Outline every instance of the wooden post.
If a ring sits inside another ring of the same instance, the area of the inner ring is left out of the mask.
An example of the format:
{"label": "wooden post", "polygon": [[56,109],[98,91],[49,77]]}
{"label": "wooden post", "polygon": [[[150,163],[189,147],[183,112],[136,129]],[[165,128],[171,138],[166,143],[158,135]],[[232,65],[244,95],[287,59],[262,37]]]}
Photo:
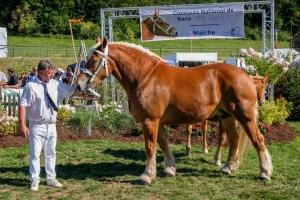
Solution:
{"label": "wooden post", "polygon": [[76,53],[75,48],[73,35],[72,28],[72,24],[69,19],[70,30],[71,34],[72,42],[74,53],[75,63],[77,61],[76,58]]}

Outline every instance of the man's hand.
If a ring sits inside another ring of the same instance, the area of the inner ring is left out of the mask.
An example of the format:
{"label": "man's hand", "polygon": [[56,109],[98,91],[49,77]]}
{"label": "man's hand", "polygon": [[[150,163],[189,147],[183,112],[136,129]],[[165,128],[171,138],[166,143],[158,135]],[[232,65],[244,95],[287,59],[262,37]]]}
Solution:
{"label": "man's hand", "polygon": [[28,127],[27,129],[26,125],[20,125],[19,129],[20,127],[20,133],[21,133],[23,137],[28,138],[29,132]]}
{"label": "man's hand", "polygon": [[73,96],[76,96],[81,97],[86,100],[98,100],[99,98],[93,95],[83,94],[82,94],[79,93],[75,90],[73,94]]}

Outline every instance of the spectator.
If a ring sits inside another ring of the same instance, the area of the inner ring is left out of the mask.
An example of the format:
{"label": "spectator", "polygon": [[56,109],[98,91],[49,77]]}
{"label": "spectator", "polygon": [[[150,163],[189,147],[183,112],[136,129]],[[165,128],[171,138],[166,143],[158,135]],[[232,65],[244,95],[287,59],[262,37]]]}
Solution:
{"label": "spectator", "polygon": [[57,80],[58,81],[62,81],[62,76],[61,76],[64,72],[65,71],[61,68],[58,68],[57,71],[53,77],[53,79]]}
{"label": "spectator", "polygon": [[71,74],[72,76],[73,74],[72,67],[68,66],[67,69],[68,70],[61,75],[62,79],[66,78],[67,73]]}
{"label": "spectator", "polygon": [[24,87],[26,85],[27,81],[27,76],[26,78],[27,73],[26,72],[22,72],[20,78],[19,76],[19,81],[20,87]]}
{"label": "spectator", "polygon": [[7,81],[6,75],[1,71],[0,72],[0,82],[3,86],[3,83],[6,83]]}
{"label": "spectator", "polygon": [[34,66],[32,69],[32,71],[28,76],[26,81],[27,83],[32,81],[37,78],[38,70],[38,66]]}
{"label": "spectator", "polygon": [[279,45],[278,43],[275,45],[275,49],[279,49]]}
{"label": "spectator", "polygon": [[5,88],[19,88],[19,82],[18,77],[14,74],[14,70],[10,68],[11,69],[7,69],[8,75],[8,82],[4,82],[3,84]]}
{"label": "spectator", "polygon": [[64,78],[63,77],[62,82],[68,85],[71,85],[72,79],[72,73],[71,75],[68,71],[66,74],[66,78]]}

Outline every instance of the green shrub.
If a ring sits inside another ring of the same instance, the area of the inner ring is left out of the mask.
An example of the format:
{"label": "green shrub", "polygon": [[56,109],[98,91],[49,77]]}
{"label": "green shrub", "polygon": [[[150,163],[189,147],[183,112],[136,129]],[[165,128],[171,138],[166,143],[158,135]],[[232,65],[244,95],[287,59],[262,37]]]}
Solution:
{"label": "green shrub", "polygon": [[116,104],[115,102],[112,102],[108,104],[102,106],[102,111],[100,114],[100,120],[101,120],[106,123],[104,123],[106,127],[106,129],[112,132],[115,132],[122,127],[122,129],[133,128],[135,128],[137,123],[135,119],[127,112],[122,112],[121,110],[121,106]]}
{"label": "green shrub", "polygon": [[70,118],[75,112],[76,114],[75,107],[71,107],[68,103],[68,105],[60,105],[58,112],[57,119],[61,124],[65,125],[68,121],[69,117]]}
{"label": "green shrub", "polygon": [[293,103],[291,102],[289,102],[283,98],[274,100],[274,98],[270,98],[270,100],[266,101],[263,106],[262,105],[259,109],[259,121],[262,122],[268,123],[271,127],[272,124],[283,124],[285,121],[289,116],[293,107]]}
{"label": "green shrub", "polygon": [[287,101],[292,102],[293,102],[293,109],[288,119],[291,120],[299,120],[300,118],[300,71],[300,67],[296,66],[298,67],[294,67],[288,71],[287,72],[284,76],[280,77],[279,81],[276,84],[274,89],[275,97],[277,98],[284,97]]}

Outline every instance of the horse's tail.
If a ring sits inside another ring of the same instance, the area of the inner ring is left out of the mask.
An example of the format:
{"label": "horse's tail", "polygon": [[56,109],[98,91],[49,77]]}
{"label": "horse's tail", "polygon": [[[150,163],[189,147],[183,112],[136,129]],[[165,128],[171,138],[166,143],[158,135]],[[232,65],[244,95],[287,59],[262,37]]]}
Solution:
{"label": "horse's tail", "polygon": [[[249,138],[246,133],[244,129],[242,128],[244,127],[241,127],[240,136],[238,147],[238,153],[237,157],[239,164],[241,164],[243,163],[244,155],[247,144],[251,143],[250,142]],[[255,107],[255,124],[257,124],[258,116],[259,118],[258,106],[258,102],[256,102]]]}

